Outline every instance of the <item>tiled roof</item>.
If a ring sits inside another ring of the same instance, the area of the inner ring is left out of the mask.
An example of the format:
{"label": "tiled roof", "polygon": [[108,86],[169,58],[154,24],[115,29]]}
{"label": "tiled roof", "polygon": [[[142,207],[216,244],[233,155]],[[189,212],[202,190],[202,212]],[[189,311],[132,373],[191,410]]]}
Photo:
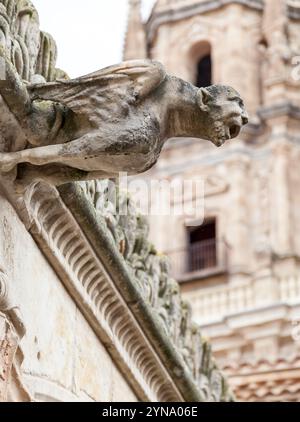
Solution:
{"label": "tiled roof", "polygon": [[230,363],[228,362],[223,366],[223,370],[229,375],[227,376],[233,376],[247,374],[263,372],[270,372],[300,368],[300,354],[287,357],[280,357],[274,361],[270,360],[263,359],[255,361],[243,361],[239,363],[235,362]]}
{"label": "tiled roof", "polygon": [[229,378],[229,383],[234,391],[236,396],[237,400],[248,402],[257,402],[261,401],[265,402],[290,401],[300,401],[300,353],[291,356],[281,357],[275,360],[258,360],[254,362],[238,362],[229,363],[223,366],[224,371]]}
{"label": "tiled roof", "polygon": [[295,379],[291,379],[272,381],[267,380],[263,382],[252,383],[245,385],[236,386],[235,393],[237,400],[247,402],[257,402],[262,401],[266,402],[283,401],[300,401],[300,378]]}

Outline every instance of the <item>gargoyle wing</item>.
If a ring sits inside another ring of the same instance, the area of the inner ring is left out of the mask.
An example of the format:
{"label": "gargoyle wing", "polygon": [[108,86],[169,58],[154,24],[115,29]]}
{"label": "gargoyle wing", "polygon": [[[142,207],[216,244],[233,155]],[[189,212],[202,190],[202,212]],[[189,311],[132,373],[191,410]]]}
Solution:
{"label": "gargoyle wing", "polygon": [[166,76],[166,72],[161,64],[157,62],[149,60],[138,60],[125,62],[118,65],[112,66],[76,79],[68,80],[59,80],[52,83],[29,85],[28,91],[32,99],[50,100],[62,103],[72,110],[75,114],[84,115],[88,118],[90,122],[99,125],[99,120],[113,121],[116,118],[128,114],[130,105],[142,100],[160,85],[164,80]]}

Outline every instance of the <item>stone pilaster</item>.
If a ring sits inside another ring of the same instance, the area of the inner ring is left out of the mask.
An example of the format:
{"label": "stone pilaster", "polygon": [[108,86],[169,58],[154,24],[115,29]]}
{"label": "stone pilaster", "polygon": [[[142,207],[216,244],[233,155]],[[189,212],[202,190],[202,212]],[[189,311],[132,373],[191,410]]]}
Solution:
{"label": "stone pilaster", "polygon": [[290,147],[285,139],[276,139],[272,145],[273,152],[271,185],[271,246],[276,255],[290,255],[292,247],[291,242],[291,225],[290,204],[289,177],[289,157]]}
{"label": "stone pilaster", "polygon": [[[241,4],[229,4],[224,11],[224,24],[222,32],[219,33],[217,37],[218,42],[212,47],[216,50],[215,54],[215,74],[218,74],[215,83],[228,84],[234,86],[244,99],[248,112],[253,115],[259,105],[260,99],[259,91],[260,87],[259,74],[259,65],[258,52],[256,47],[259,37],[258,24],[260,19],[258,13],[249,9]],[[248,54],[245,54],[245,48]]]}
{"label": "stone pilaster", "polygon": [[226,232],[226,238],[230,247],[229,256],[230,280],[233,281],[240,281],[244,279],[249,265],[250,254],[249,233],[249,216],[248,195],[245,196],[245,192],[249,192],[249,179],[248,175],[249,165],[249,160],[247,156],[243,155],[236,155],[229,161],[227,161],[228,172],[230,175],[231,184],[230,189],[230,203],[228,211],[228,224]]}
{"label": "stone pilaster", "polygon": [[263,19],[263,38],[265,45],[263,73],[262,75],[263,83],[263,94],[265,105],[273,104],[281,101],[286,98],[286,84],[291,70],[289,65],[291,60],[291,50],[288,38],[288,22],[286,0],[266,0],[265,5]]}

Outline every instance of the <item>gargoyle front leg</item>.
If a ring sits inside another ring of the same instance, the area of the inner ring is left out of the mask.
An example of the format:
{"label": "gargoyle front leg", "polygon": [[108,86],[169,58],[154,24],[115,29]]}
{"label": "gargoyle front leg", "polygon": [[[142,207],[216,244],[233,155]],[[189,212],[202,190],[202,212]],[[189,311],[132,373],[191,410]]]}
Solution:
{"label": "gargoyle front leg", "polygon": [[80,138],[64,144],[58,144],[26,149],[26,150],[8,153],[0,153],[0,172],[9,172],[16,166],[21,163],[28,163],[37,166],[43,166],[55,163],[59,163],[76,168],[82,168],[82,164],[89,172],[90,170],[87,164],[88,158],[102,155],[105,158],[107,146],[107,140],[92,133]]}
{"label": "gargoyle front leg", "polygon": [[59,186],[66,183],[111,178],[117,178],[118,174],[103,171],[89,172],[58,164],[52,164],[43,166],[43,170],[36,166],[28,164],[21,164],[18,169],[18,176],[16,180],[16,184],[17,190],[21,193],[25,190],[28,185],[34,181],[43,181],[55,186]]}
{"label": "gargoyle front leg", "polygon": [[59,145],[52,145],[41,147],[32,148],[20,151],[8,153],[0,153],[0,172],[5,173],[9,172],[16,167],[19,163],[27,163],[32,164],[38,166],[46,165],[52,163],[60,161],[62,152],[62,145],[58,144]]}

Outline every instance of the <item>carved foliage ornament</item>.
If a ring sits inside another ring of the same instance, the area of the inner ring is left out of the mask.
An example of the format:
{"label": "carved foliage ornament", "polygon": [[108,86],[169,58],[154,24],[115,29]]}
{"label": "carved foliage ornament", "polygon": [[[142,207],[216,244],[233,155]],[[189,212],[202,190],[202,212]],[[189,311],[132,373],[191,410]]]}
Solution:
{"label": "carved foliage ornament", "polygon": [[118,207],[123,208],[122,203],[126,201],[127,215],[121,215],[113,211],[113,206],[110,206],[109,193],[110,184],[105,181],[94,181],[80,184],[87,198],[101,215],[105,217],[105,221],[113,239],[124,258],[133,277],[146,302],[150,304],[157,314],[165,331],[177,349],[184,358],[185,362],[207,401],[227,401],[233,399],[225,379],[217,367],[212,354],[211,347],[207,341],[201,337],[200,328],[192,322],[192,314],[190,305],[182,300],[178,283],[170,275],[170,266],[167,257],[160,255],[148,240],[149,228],[147,219],[143,216],[138,214],[133,202],[125,192],[119,192]]}
{"label": "carved foliage ornament", "polygon": [[10,60],[12,62],[21,78],[26,81],[41,80],[51,81],[61,74],[59,70],[55,69],[55,65],[57,54],[56,45],[51,35],[40,31],[39,26],[39,19],[37,11],[29,0],[0,0],[0,45],[5,49]]}

